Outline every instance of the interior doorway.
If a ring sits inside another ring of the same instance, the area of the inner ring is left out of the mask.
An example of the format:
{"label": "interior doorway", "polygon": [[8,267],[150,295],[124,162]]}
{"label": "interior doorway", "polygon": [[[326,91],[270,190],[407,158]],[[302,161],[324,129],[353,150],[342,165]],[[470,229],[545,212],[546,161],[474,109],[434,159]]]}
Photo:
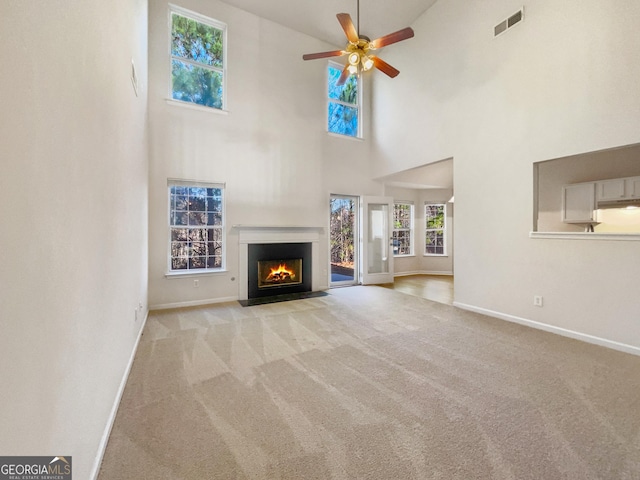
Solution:
{"label": "interior doorway", "polygon": [[359,237],[358,233],[359,217],[359,200],[358,196],[338,195],[331,194],[330,199],[330,226],[329,230],[330,250],[330,287],[353,285],[359,283],[358,267],[359,263]]}

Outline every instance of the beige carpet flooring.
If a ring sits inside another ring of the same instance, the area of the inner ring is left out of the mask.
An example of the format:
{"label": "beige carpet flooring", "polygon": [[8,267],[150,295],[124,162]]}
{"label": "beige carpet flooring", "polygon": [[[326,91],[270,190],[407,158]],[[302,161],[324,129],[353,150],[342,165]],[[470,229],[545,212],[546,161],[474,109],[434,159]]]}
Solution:
{"label": "beige carpet flooring", "polygon": [[483,316],[380,287],[353,287],[332,290],[327,297],[244,308],[235,303],[152,313],[145,328],[107,448],[99,479],[372,479],[631,480],[640,480],[640,358]]}

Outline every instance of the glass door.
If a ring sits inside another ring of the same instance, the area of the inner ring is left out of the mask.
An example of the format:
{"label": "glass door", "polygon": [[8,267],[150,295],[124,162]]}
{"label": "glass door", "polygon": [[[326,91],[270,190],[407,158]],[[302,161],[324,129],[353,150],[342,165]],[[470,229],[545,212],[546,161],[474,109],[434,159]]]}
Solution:
{"label": "glass door", "polygon": [[358,268],[359,262],[358,233],[358,224],[359,200],[357,196],[331,195],[330,200],[330,287],[353,285],[359,282]]}
{"label": "glass door", "polygon": [[392,233],[393,197],[362,197],[362,229],[364,234],[362,243],[363,255],[362,284],[370,284],[394,283],[394,276],[392,241],[393,243]]}

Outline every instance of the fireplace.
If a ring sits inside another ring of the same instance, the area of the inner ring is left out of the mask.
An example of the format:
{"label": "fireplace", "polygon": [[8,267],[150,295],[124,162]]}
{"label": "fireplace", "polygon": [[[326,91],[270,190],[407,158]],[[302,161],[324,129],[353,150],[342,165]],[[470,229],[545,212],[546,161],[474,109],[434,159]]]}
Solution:
{"label": "fireplace", "polygon": [[258,243],[248,245],[248,299],[301,293],[312,291],[312,243],[270,243],[266,244]]}
{"label": "fireplace", "polygon": [[[238,235],[239,260],[238,269],[238,300],[244,307],[300,298],[313,298],[328,294],[324,291],[328,289],[326,265],[320,259],[320,242],[326,239],[324,227],[297,225],[247,225],[240,224],[232,226]],[[262,261],[290,261],[294,259],[301,259],[301,274],[296,274],[297,283],[292,285],[281,284],[277,286],[259,288],[257,283],[258,271],[258,258]],[[267,244],[272,252],[264,255],[264,248]]]}
{"label": "fireplace", "polygon": [[302,283],[302,258],[287,260],[258,260],[258,289],[296,285]]}

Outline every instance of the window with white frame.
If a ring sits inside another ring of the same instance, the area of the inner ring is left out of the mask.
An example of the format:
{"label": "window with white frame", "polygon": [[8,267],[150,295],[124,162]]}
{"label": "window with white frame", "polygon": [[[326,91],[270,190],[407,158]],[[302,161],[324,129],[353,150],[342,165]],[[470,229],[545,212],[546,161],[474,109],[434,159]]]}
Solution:
{"label": "window with white frame", "polygon": [[394,204],[394,221],[392,237],[393,239],[393,252],[395,256],[404,256],[413,255],[413,214],[414,208],[413,204],[405,202],[398,202]]}
{"label": "window with white frame", "polygon": [[170,234],[169,245],[169,271],[174,272],[198,272],[210,270],[219,270],[224,268],[224,185],[170,180],[168,184],[169,202],[169,228]]}
{"label": "window with white frame", "polygon": [[442,256],[446,255],[446,204],[440,203],[438,204],[425,204],[425,255],[438,255]]}
{"label": "window with white frame", "polygon": [[329,61],[328,68],[328,105],[327,109],[328,121],[328,132],[338,134],[354,137],[361,137],[360,114],[360,81],[358,75],[350,75],[347,80],[343,85],[337,85],[339,79],[342,73],[344,66]]}
{"label": "window with white frame", "polygon": [[226,61],[225,57],[226,39],[226,25],[220,22],[180,8],[172,6],[170,10],[171,16],[171,69],[172,73],[171,94],[173,99],[218,109],[224,109],[224,97]]}

